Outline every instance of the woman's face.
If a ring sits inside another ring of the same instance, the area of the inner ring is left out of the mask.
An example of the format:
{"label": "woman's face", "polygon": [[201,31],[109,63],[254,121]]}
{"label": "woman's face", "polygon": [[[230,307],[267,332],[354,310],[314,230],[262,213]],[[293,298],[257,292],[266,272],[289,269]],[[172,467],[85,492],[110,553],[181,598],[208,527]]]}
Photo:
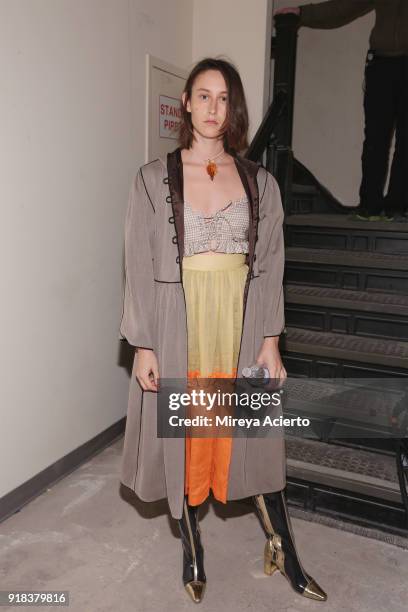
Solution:
{"label": "woman's face", "polygon": [[[223,138],[220,134],[220,130],[226,117],[228,98],[227,87],[222,73],[217,70],[210,70],[200,73],[195,80],[192,89],[191,99],[187,103],[187,111],[191,113],[191,119],[194,131],[198,132],[202,136],[206,138]],[[183,103],[186,94],[183,92]]]}

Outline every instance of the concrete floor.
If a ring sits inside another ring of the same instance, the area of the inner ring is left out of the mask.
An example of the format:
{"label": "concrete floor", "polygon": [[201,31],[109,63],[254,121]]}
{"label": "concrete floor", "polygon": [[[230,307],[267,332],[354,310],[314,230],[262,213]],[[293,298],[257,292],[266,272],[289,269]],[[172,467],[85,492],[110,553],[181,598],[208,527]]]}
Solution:
{"label": "concrete floor", "polygon": [[[122,487],[120,496],[118,476],[122,439],[75,471],[0,525],[0,589],[70,590],[70,612],[155,612],[161,610],[192,610],[197,607],[189,598],[181,582],[181,545],[175,523],[169,516],[166,501],[145,504],[128,495],[133,505],[122,498],[128,490]],[[206,564],[207,584],[205,596],[198,609],[204,611],[305,612],[317,610],[329,612],[406,612],[408,597],[408,551],[383,542],[294,518],[292,522],[300,555],[304,566],[328,594],[328,602],[313,602],[294,592],[284,577],[277,572],[270,578],[263,573],[263,556],[264,536],[258,519],[247,504],[232,501],[227,505],[212,501],[203,505],[200,517]],[[65,609],[53,606],[46,610]]]}

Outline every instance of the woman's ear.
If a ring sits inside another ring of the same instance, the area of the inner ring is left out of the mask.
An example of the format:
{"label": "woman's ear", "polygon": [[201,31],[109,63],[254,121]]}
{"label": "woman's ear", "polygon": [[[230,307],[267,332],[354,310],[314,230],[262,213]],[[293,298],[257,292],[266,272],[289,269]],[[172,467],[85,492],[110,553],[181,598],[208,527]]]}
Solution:
{"label": "woman's ear", "polygon": [[[186,96],[187,96],[186,92],[183,92],[182,95],[182,101],[183,105],[185,104]],[[187,112],[191,112],[190,100],[189,102],[188,100],[186,107]]]}

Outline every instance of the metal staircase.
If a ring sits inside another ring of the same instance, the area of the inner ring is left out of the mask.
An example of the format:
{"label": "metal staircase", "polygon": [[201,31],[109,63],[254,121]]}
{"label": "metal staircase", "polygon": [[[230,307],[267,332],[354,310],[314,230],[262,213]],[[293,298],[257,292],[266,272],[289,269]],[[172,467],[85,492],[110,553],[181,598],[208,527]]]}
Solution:
{"label": "metal staircase", "polygon": [[[408,223],[355,221],[349,214],[291,214],[286,217],[286,234],[285,309],[287,332],[282,341],[282,353],[289,377],[326,379],[357,378],[393,381],[407,380],[404,388],[408,390]],[[347,437],[347,431],[343,427],[344,438],[332,433],[324,439],[324,410],[320,417],[322,425],[320,437],[309,439],[287,436],[289,498],[306,507],[366,525],[375,525],[395,533],[406,533],[408,525],[403,499],[408,465],[401,465],[400,433],[394,438],[375,434],[376,415],[386,421],[390,412],[391,396],[386,394],[384,404],[373,407],[373,398],[367,398],[365,405],[353,405],[353,399],[349,397],[346,404],[355,422],[362,413],[357,437]],[[303,394],[307,393],[308,386],[304,385]],[[329,422],[331,415],[326,411],[326,418]]]}
{"label": "metal staircase", "polygon": [[[284,279],[286,332],[281,338],[281,353],[289,375],[286,414],[312,414],[312,434],[307,438],[298,431],[289,431],[287,437],[287,490],[289,501],[321,513],[334,515],[346,520],[396,533],[408,534],[408,222],[366,222],[353,219],[350,208],[342,205],[293,154],[292,140],[298,17],[288,14],[276,16],[276,36],[271,44],[274,61],[274,87],[272,103],[246,154],[248,158],[261,162],[278,179],[285,213],[286,262]],[[352,380],[369,380],[365,394],[357,393]],[[344,392],[333,392],[332,385],[345,384]]]}

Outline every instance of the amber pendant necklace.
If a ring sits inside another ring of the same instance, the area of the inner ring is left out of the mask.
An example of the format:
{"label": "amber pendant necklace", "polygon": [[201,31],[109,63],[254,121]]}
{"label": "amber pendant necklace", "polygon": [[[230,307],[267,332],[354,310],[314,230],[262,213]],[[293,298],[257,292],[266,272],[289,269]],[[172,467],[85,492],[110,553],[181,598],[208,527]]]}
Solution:
{"label": "amber pendant necklace", "polygon": [[214,177],[218,170],[217,164],[216,164],[214,160],[216,159],[226,151],[222,150],[220,153],[213,157],[205,160],[207,173],[212,181],[214,180]]}

